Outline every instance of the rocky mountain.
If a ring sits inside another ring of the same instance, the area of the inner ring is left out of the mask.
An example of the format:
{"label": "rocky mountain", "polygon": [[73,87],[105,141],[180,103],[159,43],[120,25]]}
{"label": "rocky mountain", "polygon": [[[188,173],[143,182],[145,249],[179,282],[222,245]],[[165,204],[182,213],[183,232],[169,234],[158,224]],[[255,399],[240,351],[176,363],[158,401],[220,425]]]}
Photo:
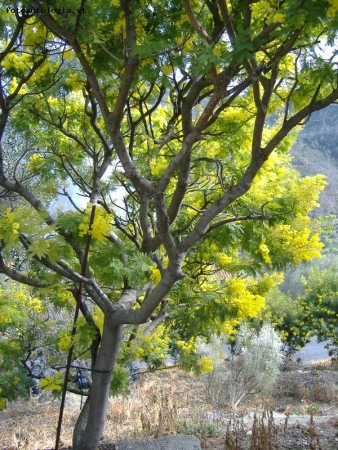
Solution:
{"label": "rocky mountain", "polygon": [[293,160],[293,165],[303,176],[307,176],[321,173],[326,176],[328,184],[320,199],[321,206],[317,211],[316,215],[338,214],[338,103],[325,109],[315,113],[309,119],[300,133],[296,142],[292,150]]}

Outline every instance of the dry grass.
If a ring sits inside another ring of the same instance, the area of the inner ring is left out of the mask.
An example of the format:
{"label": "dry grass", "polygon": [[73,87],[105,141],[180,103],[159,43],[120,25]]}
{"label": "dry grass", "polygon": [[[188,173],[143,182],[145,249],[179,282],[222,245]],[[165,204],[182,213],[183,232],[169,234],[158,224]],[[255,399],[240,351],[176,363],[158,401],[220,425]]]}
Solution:
{"label": "dry grass", "polygon": [[324,367],[330,367],[332,364],[332,359],[330,356],[329,358],[321,359],[323,360],[310,361],[309,365],[313,367],[319,366]]}
{"label": "dry grass", "polygon": [[338,378],[336,370],[322,370],[329,368],[324,366],[319,366],[315,368],[308,367],[302,370],[298,370],[290,372],[285,372],[281,374],[276,390],[276,396],[278,399],[287,398],[298,400],[302,400],[306,399],[310,402],[333,403],[338,402]]}
{"label": "dry grass", "polygon": [[134,385],[130,396],[126,398],[120,397],[111,400],[108,411],[105,436],[121,438],[127,435],[134,438],[155,437],[162,435],[176,433],[182,421],[191,418],[198,410],[199,416],[206,405],[204,387],[193,375],[175,370],[168,370],[155,374],[144,374],[140,383]]}
{"label": "dry grass", "polygon": [[[192,375],[174,369],[141,376],[140,380],[131,386],[131,394],[127,397],[117,397],[110,400],[103,442],[107,443],[126,438],[147,438],[179,433],[192,434],[200,438],[203,449],[218,450],[268,450],[276,449],[276,442],[287,432],[275,426],[270,416],[266,415],[265,422],[257,417],[251,426],[244,425],[243,416],[248,410],[262,412],[268,408],[266,401],[257,400],[246,405],[243,409],[230,412],[223,409],[217,409],[208,402],[206,389],[202,381]],[[38,399],[11,403],[4,411],[0,412],[0,450],[42,450],[54,448],[55,435],[59,411],[59,402],[45,394]],[[300,396],[305,392],[320,402],[322,397],[325,401],[333,393],[332,389],[338,387],[326,372],[319,372],[309,379],[308,374],[295,376],[295,372],[285,379],[286,384],[290,390],[290,380],[296,381],[293,387],[293,399],[302,406]],[[62,429],[62,449],[71,448],[72,431],[80,408],[79,397],[68,395]],[[268,400],[274,408],[281,400],[283,387],[281,386],[277,396]],[[316,436],[313,432],[312,447],[306,447],[320,450],[320,445],[314,446]],[[325,450],[336,447],[325,446]]]}
{"label": "dry grass", "polygon": [[[133,438],[156,437],[163,435],[177,433],[182,420],[189,420],[197,414],[201,416],[205,402],[204,387],[193,375],[175,370],[167,370],[153,374],[143,374],[139,382],[134,383],[131,387],[131,394],[127,397],[117,397],[110,400],[104,434],[104,438],[111,440],[128,437]],[[54,448],[56,428],[59,412],[59,401],[45,394],[38,399],[10,403],[4,411],[0,412],[0,450],[38,450]],[[62,429],[62,448],[70,448],[72,440],[72,430],[79,412],[79,398],[68,394]]]}
{"label": "dry grass", "polygon": [[[1,449],[12,450],[39,450],[54,447],[56,429],[59,412],[58,410],[59,402],[52,399],[47,395],[38,400],[33,399],[22,401],[18,401],[10,403],[5,410],[1,412],[0,427],[0,441]],[[67,448],[75,421],[75,417],[73,413],[67,410],[64,415],[63,430],[64,430],[63,437],[62,446]]]}

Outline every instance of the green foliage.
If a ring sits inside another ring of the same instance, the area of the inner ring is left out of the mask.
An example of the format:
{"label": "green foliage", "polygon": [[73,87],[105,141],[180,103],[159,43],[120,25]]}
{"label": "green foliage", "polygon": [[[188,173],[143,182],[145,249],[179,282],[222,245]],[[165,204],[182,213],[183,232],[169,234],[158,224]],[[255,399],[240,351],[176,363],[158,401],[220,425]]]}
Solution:
{"label": "green foliage", "polygon": [[154,332],[146,336],[143,336],[143,331],[141,327],[138,331],[139,335],[137,341],[137,345],[134,349],[134,354],[137,359],[146,361],[151,368],[156,368],[162,366],[165,359],[169,357],[169,349],[171,342],[171,338],[169,333],[168,335],[168,330],[163,325],[159,325]]}
{"label": "green foliage", "polygon": [[24,286],[14,284],[9,280],[1,283],[0,310],[0,382],[1,390],[0,397],[10,400],[20,397],[26,397],[30,394],[31,380],[29,376],[30,362],[34,360],[41,351],[45,355],[46,365],[60,362],[62,357],[59,353],[56,345],[57,331],[65,327],[64,320],[52,319],[47,307],[48,303],[33,295],[31,291]]}
{"label": "green foliage", "polygon": [[268,295],[266,301],[266,307],[251,323],[256,329],[260,328],[264,322],[270,322],[274,329],[278,331],[283,342],[286,350],[292,353],[296,350],[302,348],[310,340],[311,334],[305,324],[302,315],[302,307],[299,299],[291,297],[291,295],[281,292],[279,288],[274,288]]}
{"label": "green foliage", "polygon": [[60,371],[53,375],[47,374],[40,382],[39,384],[39,388],[48,392],[52,392],[53,395],[57,396],[61,392],[63,384],[63,373]]}
{"label": "green foliage", "polygon": [[117,364],[116,364],[113,372],[110,387],[110,393],[112,396],[123,395],[127,395],[129,392],[129,379],[130,375],[127,369]]}
{"label": "green foliage", "polygon": [[[262,311],[268,291],[281,282],[281,276],[272,272],[319,257],[323,246],[319,238],[322,227],[310,216],[326,183],[321,175],[302,178],[290,165],[289,152],[299,128],[310,114],[338,100],[335,50],[325,56],[319,49],[318,36],[326,43],[332,43],[338,28],[335,2],[310,0],[305,7],[298,2],[273,0],[218,2],[180,1],[148,3],[143,0],[106,2],[97,0],[85,6],[85,13],[77,10],[77,1],[68,3],[75,13],[13,14],[2,1],[0,15],[7,22],[0,43],[1,82],[0,97],[0,183],[3,202],[0,206],[0,270],[9,278],[33,288],[35,297],[67,315],[63,324],[32,328],[53,336],[56,357],[70,346],[69,316],[80,284],[83,291],[78,335],[74,340],[75,350],[107,370],[99,376],[93,370],[93,384],[99,389],[109,385],[109,374],[121,349],[132,358],[138,353],[156,365],[173,345],[180,347],[183,366],[206,370],[209,363],[196,357],[196,337],[222,333],[233,334],[243,319],[256,317]],[[10,327],[17,320],[27,321],[26,311],[17,315],[7,297],[3,307]],[[123,386],[124,374],[119,370],[114,374],[116,389]],[[61,207],[60,196],[69,203]],[[64,7],[56,0],[53,7]]]}
{"label": "green foliage", "polygon": [[318,267],[314,267],[309,270],[308,278],[303,280],[305,295],[301,297],[301,304],[303,313],[302,318],[305,326],[310,332],[321,340],[330,340],[332,346],[338,346],[338,323],[337,319],[338,303],[338,294],[337,267],[334,265],[329,268],[321,271]]}
{"label": "green foliage", "polygon": [[16,368],[18,370],[6,372],[0,369],[0,411],[1,409],[1,401],[12,401],[18,398],[26,398],[29,396],[31,384],[31,380],[27,375],[24,370]]}
{"label": "green foliage", "polygon": [[322,260],[291,269],[286,273],[284,283],[270,292],[266,300],[266,308],[252,322],[258,329],[265,320],[269,320],[280,333],[285,345],[290,347],[291,351],[301,348],[313,337],[317,337],[319,341],[331,340],[331,347],[337,347],[337,287],[336,283],[337,255],[328,252],[323,255]]}

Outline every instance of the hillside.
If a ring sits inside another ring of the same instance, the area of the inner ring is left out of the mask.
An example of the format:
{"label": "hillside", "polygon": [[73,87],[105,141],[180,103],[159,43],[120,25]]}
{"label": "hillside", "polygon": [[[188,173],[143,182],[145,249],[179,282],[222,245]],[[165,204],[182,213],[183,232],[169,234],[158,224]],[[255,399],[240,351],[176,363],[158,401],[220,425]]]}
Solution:
{"label": "hillside", "polygon": [[317,215],[338,214],[338,109],[338,105],[333,105],[312,115],[300,133],[296,142],[292,150],[293,160],[293,166],[304,176],[312,175],[320,173],[326,175],[328,184],[320,199],[321,206],[317,212]]}

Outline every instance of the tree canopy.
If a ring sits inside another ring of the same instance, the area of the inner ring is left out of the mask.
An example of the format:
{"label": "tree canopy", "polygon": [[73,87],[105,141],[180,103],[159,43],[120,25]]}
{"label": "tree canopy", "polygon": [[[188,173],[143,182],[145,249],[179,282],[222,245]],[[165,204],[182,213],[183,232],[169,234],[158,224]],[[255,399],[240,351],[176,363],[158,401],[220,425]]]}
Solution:
{"label": "tree canopy", "polygon": [[338,100],[336,40],[338,6],[336,0],[244,0],[168,1],[120,0],[87,2],[69,1],[66,8],[60,1],[1,4],[0,157],[1,214],[0,229],[0,272],[31,290],[27,298],[44,298],[59,308],[80,305],[83,341],[65,337],[59,346],[62,350],[73,344],[89,348],[92,360],[92,383],[87,424],[75,449],[95,449],[103,428],[111,375],[118,356],[128,358],[142,345],[144,354],[153,330],[163,344],[169,332],[182,352],[192,346],[195,336],[231,331],[246,317],[254,317],[264,305],[264,296],[282,277],[271,272],[321,255],[317,223],[308,217],[326,183],[322,176],[301,178],[291,167],[288,153],[298,130],[310,114]]}
{"label": "tree canopy", "polygon": [[337,255],[331,252],[323,255],[322,260],[310,263],[293,270],[292,277],[287,271],[286,276],[288,283],[284,283],[278,288],[271,290],[266,299],[266,307],[253,322],[258,325],[270,320],[278,331],[291,353],[304,346],[312,337],[316,337],[319,342],[328,341],[326,347],[331,355],[337,355],[337,306],[338,296],[336,276],[337,270]]}

